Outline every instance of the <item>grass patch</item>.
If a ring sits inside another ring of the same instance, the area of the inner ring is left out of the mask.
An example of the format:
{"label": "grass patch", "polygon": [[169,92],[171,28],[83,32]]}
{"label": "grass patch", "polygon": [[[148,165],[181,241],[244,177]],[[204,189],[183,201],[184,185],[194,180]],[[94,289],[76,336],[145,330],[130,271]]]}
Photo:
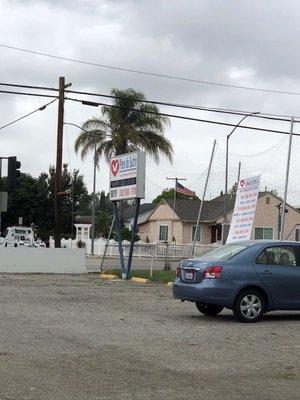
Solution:
{"label": "grass patch", "polygon": [[[164,283],[170,282],[174,280],[175,278],[175,272],[173,269],[172,271],[156,270],[153,271],[153,275],[154,276],[150,277],[150,271],[148,270],[132,270],[130,274],[130,277],[134,277],[132,276],[149,279],[150,281]],[[119,278],[121,278],[121,273],[120,269],[114,269],[106,271],[105,272],[105,273],[118,275]]]}
{"label": "grass patch", "polygon": [[282,375],[282,379],[283,378],[287,380],[295,380],[296,378],[296,374],[292,373],[285,373]]}

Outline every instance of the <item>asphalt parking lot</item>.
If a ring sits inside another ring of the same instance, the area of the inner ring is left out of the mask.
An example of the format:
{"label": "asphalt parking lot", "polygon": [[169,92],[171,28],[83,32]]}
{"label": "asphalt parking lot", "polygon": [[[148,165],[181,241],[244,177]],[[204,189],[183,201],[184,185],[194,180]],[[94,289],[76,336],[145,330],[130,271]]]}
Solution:
{"label": "asphalt parking lot", "polygon": [[48,275],[0,275],[1,322],[0,327],[0,399],[84,400],[89,399],[219,399],[300,400],[300,313],[271,313],[260,323],[251,325],[236,323],[229,310],[214,318],[201,316],[192,303],[181,303],[172,299],[171,290],[164,285],[156,284],[141,285],[128,282],[100,282],[96,274],[78,276]]}

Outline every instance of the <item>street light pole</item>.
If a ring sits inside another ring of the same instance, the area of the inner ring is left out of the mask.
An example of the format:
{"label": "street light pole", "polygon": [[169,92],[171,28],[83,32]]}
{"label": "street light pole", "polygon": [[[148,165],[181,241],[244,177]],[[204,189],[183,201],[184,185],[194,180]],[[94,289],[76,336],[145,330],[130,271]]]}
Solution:
{"label": "street light pole", "polygon": [[94,251],[95,231],[95,218],[96,198],[96,179],[97,159],[97,147],[95,143],[94,154],[94,162],[93,181],[93,185],[92,204],[92,220],[91,239],[91,255],[94,255]]}
{"label": "street light pole", "polygon": [[291,153],[292,143],[293,133],[294,119],[293,117],[291,118],[290,129],[289,144],[288,148],[287,163],[286,171],[285,184],[284,194],[283,201],[283,206],[281,218],[280,235],[281,242],[284,238],[285,217],[286,209],[287,196],[288,186],[289,175],[290,163]]}
{"label": "street light pole", "polygon": [[229,153],[229,140],[231,136],[234,132],[247,117],[252,116],[259,114],[259,112],[253,112],[244,116],[226,137],[226,158],[225,177],[225,191],[224,210],[224,223],[228,222],[227,218],[228,206],[227,207],[228,199],[228,173]]}

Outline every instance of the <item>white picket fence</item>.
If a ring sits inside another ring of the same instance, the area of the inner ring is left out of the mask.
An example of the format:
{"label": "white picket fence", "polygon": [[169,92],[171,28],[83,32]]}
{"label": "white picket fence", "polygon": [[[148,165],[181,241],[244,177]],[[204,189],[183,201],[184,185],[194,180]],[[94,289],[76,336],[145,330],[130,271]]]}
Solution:
{"label": "white picket fence", "polygon": [[[146,257],[178,259],[188,258],[190,254],[192,244],[172,245],[174,244],[161,243],[153,244],[140,241],[135,243],[133,257]],[[195,257],[204,255],[220,245],[215,243],[208,245],[196,244],[194,254]],[[94,240],[94,254],[100,256],[104,253],[106,242],[106,238],[99,238]],[[117,257],[119,254],[118,244],[115,240],[110,240],[106,253],[107,257]],[[62,247],[69,248],[77,248],[77,240],[66,239],[62,239],[61,243]],[[130,242],[126,241],[122,241],[124,256],[128,256],[130,246]],[[85,251],[87,255],[91,255],[91,240],[85,240]],[[54,247],[54,239],[50,237],[50,247]]]}

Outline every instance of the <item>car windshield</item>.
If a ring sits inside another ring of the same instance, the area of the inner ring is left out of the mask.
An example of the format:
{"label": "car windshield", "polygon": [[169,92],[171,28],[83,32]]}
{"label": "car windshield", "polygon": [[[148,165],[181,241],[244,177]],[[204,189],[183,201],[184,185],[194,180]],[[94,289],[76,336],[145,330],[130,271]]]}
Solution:
{"label": "car windshield", "polygon": [[217,259],[228,260],[242,251],[247,247],[246,245],[236,244],[229,244],[218,248],[212,251],[201,257],[202,260],[212,260]]}

